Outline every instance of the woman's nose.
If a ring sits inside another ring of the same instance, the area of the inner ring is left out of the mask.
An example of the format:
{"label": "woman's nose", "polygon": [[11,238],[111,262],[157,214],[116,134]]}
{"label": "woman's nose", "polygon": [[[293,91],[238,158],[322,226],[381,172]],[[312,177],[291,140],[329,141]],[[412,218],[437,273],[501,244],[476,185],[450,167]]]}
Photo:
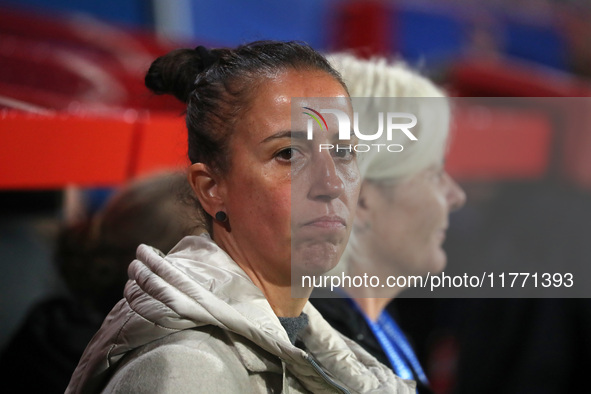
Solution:
{"label": "woman's nose", "polygon": [[449,207],[451,212],[459,209],[465,204],[466,200],[466,195],[464,191],[458,183],[446,172],[446,176],[448,185],[448,189],[447,198]]}
{"label": "woman's nose", "polygon": [[310,198],[316,200],[324,200],[329,201],[338,197],[344,192],[345,185],[338,171],[333,157],[327,152],[322,152],[312,166],[311,182],[311,186],[309,194]]}

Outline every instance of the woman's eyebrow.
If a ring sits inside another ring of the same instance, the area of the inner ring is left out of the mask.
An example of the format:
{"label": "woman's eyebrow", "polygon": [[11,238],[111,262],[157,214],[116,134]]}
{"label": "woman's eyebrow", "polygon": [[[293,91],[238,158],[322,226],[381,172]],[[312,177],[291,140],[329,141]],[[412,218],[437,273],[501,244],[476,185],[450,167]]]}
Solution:
{"label": "woman's eyebrow", "polygon": [[331,137],[330,136],[331,142],[353,143],[358,143],[359,139],[352,129],[351,128],[349,135],[349,139],[345,140],[341,140],[340,138],[340,134],[337,132],[333,133]]}
{"label": "woman's eyebrow", "polygon": [[287,130],[285,131],[281,131],[274,134],[264,139],[262,142],[263,143],[273,140],[278,139],[285,138],[300,139],[305,140],[307,137],[307,133],[303,131],[295,131]]}

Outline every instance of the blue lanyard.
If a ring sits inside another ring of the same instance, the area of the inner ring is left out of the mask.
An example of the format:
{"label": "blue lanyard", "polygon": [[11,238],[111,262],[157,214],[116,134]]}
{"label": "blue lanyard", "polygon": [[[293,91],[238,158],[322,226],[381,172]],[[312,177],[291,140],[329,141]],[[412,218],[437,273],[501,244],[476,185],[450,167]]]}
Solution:
{"label": "blue lanyard", "polygon": [[398,376],[404,379],[415,379],[413,371],[423,384],[428,385],[428,381],[426,376],[407,339],[398,325],[386,310],[382,311],[376,323],[368,318],[352,299],[351,302],[362,315],[366,321],[372,332],[380,344],[395,372]]}
{"label": "blue lanyard", "polygon": [[384,310],[378,319],[378,324],[385,333],[388,339],[401,351],[406,362],[409,363],[419,380],[426,385],[429,385],[428,380],[419,362],[406,337],[394,319]]}

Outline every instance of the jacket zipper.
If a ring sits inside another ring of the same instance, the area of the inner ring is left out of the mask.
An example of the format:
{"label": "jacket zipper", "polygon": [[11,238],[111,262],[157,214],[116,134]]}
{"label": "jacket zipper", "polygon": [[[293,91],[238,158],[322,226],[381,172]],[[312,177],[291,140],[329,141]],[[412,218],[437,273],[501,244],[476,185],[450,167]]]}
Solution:
{"label": "jacket zipper", "polygon": [[342,386],[337,383],[327,375],[327,374],[309,354],[305,354],[305,358],[327,383],[335,388],[345,394],[350,394],[349,390],[346,388]]}

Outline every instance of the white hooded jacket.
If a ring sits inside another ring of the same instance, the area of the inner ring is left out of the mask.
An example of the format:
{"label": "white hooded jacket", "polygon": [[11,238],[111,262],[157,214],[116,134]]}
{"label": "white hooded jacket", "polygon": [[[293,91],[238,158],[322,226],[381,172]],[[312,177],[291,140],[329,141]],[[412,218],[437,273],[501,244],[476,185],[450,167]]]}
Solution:
{"label": "white hooded jacket", "polygon": [[182,393],[200,392],[217,393],[233,392],[252,393],[298,393],[302,392],[325,393],[415,393],[414,382],[400,379],[355,343],[336,332],[308,302],[304,309],[310,322],[298,337],[305,345],[305,351],[293,345],[263,294],[237,264],[207,236],[190,236],[185,238],[165,257],[155,249],[142,244],[138,249],[137,258],[129,267],[129,278],[122,300],[116,305],[87,347],[65,393],[126,392]]}

